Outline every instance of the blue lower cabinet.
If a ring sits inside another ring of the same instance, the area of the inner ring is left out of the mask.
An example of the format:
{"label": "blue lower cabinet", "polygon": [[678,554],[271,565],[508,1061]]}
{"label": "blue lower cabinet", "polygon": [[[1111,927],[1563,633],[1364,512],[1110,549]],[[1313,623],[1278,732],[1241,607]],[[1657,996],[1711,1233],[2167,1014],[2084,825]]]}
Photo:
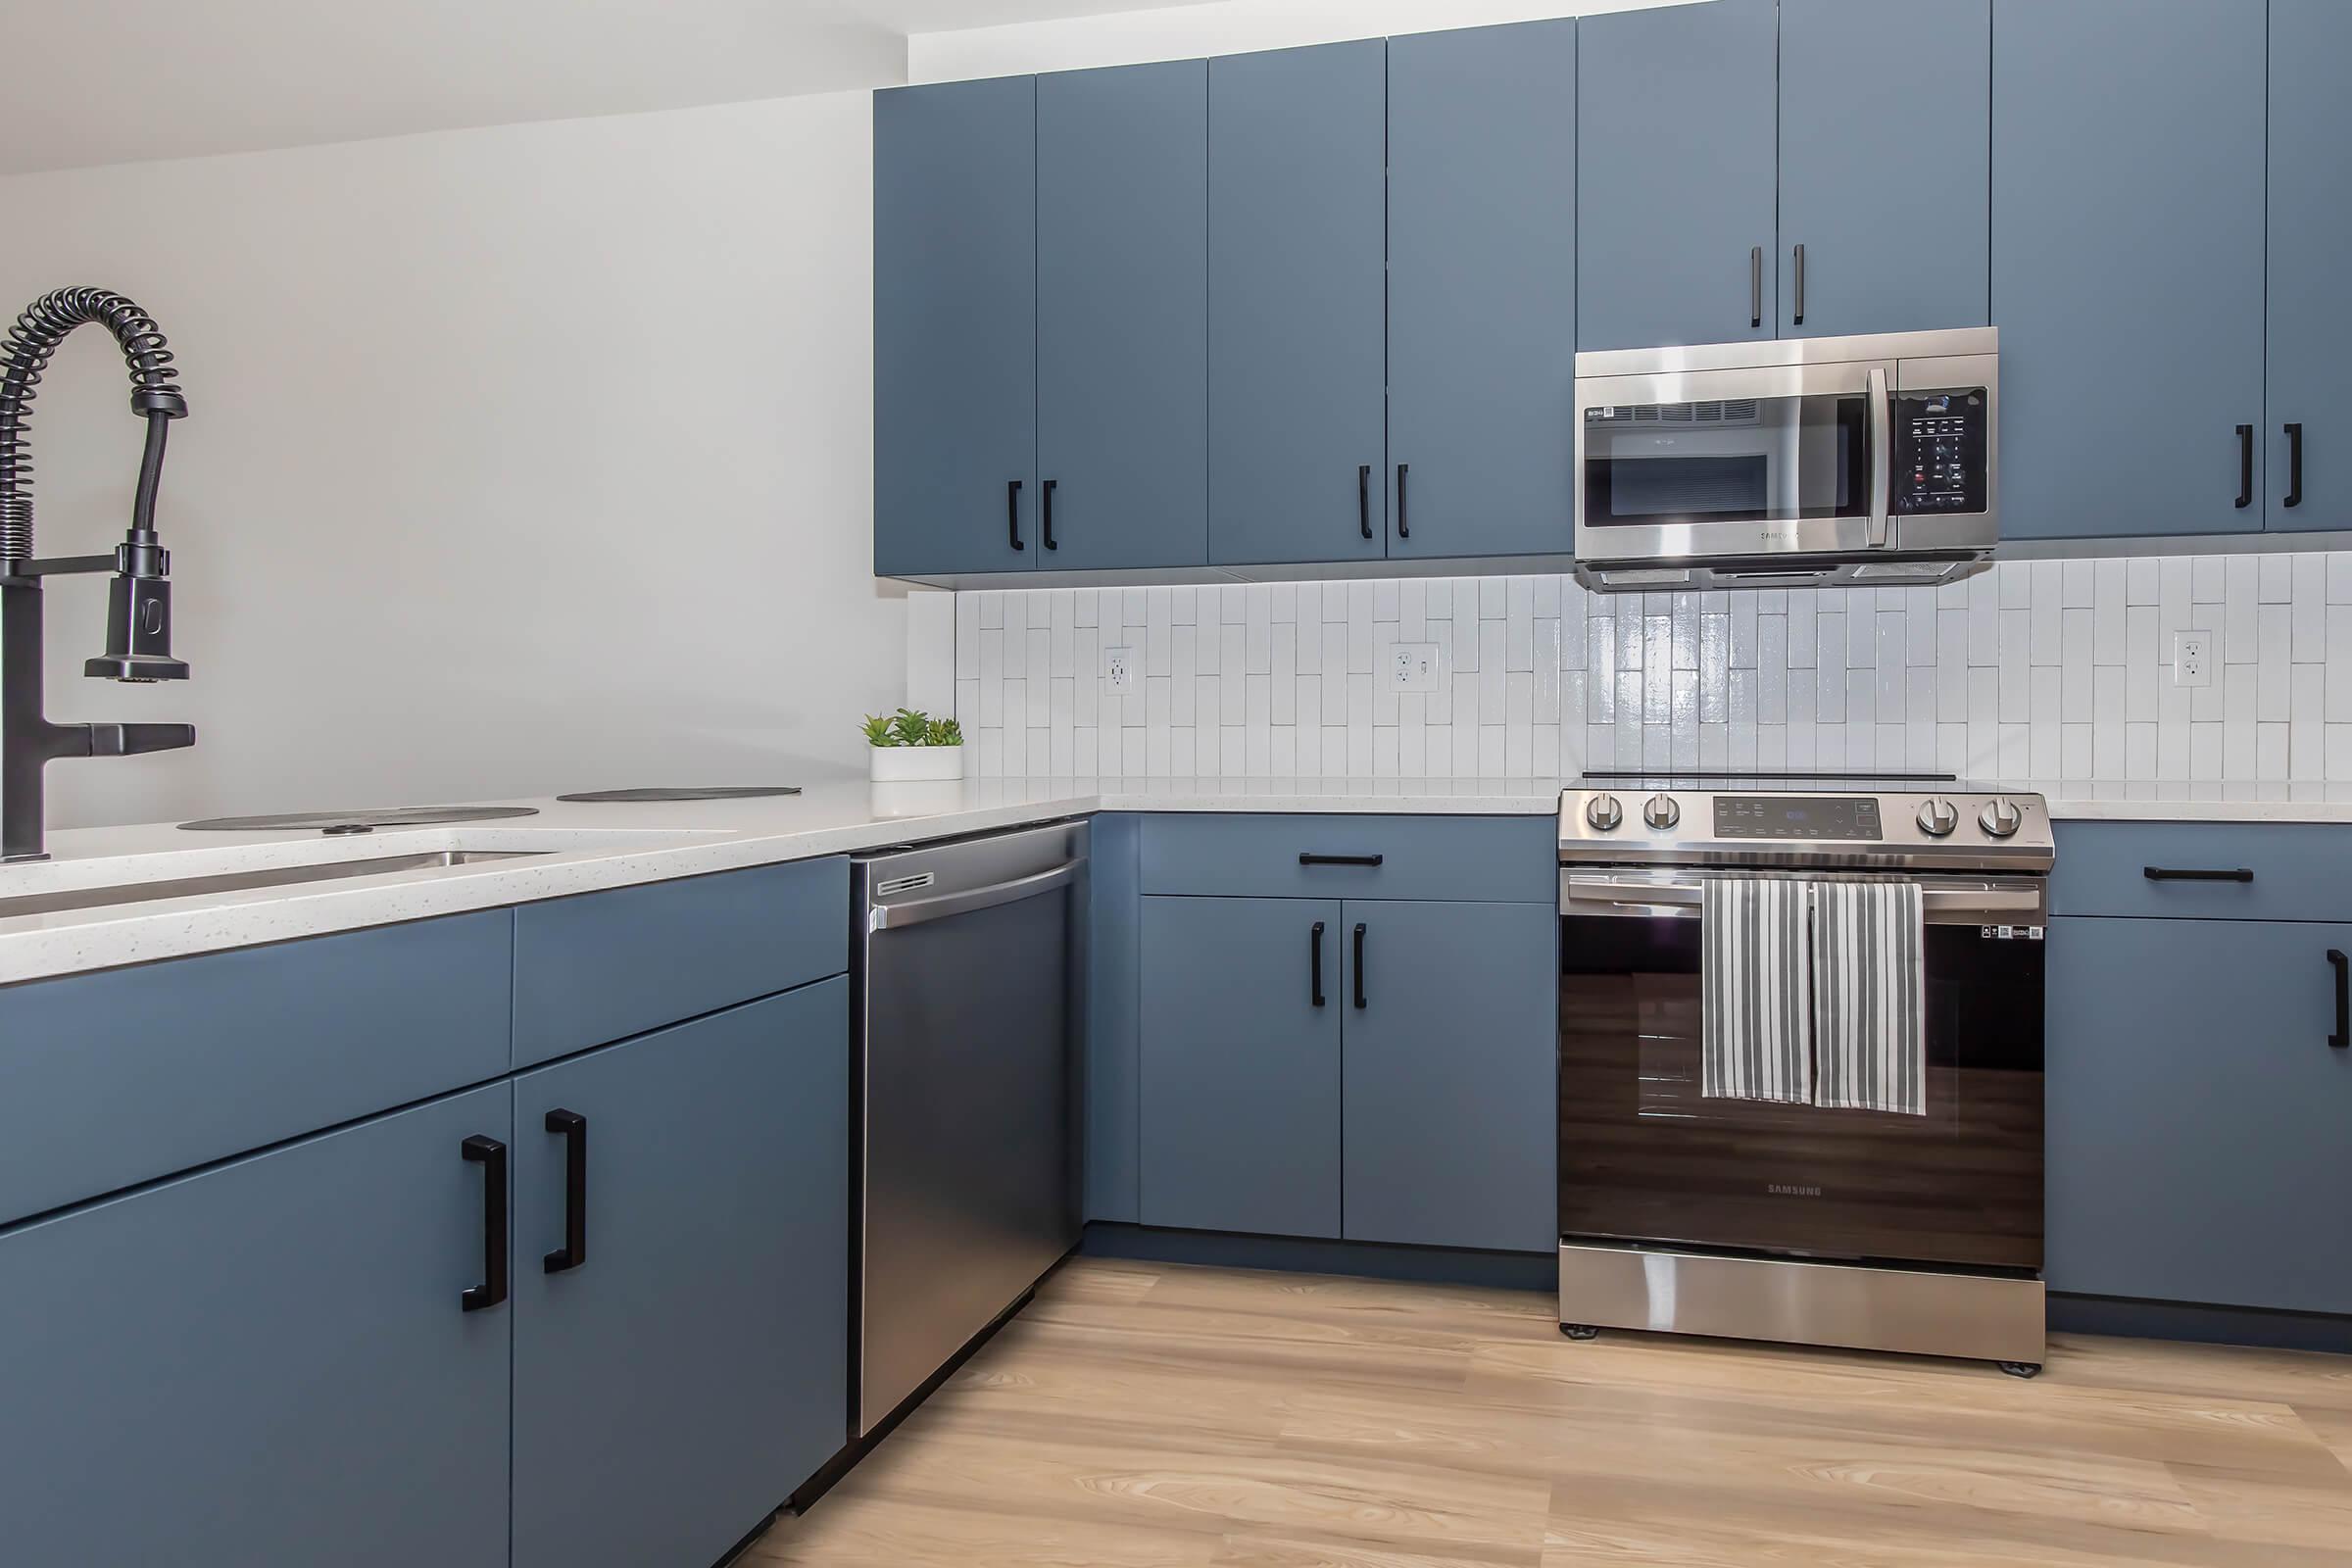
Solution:
{"label": "blue lower cabinet", "polygon": [[[1140,923],[1141,1221],[1147,1225],[1314,1237],[1341,1236],[1341,1029],[1347,1003],[1347,939],[1340,901],[1164,897],[1144,897]],[[1315,987],[1318,942],[1321,987]]]}
{"label": "blue lower cabinet", "polygon": [[465,1309],[461,1293],[489,1285],[484,1249],[508,1196],[497,1159],[466,1159],[466,1139],[512,1144],[512,1089],[499,1083],[0,1234],[0,1556],[13,1563],[250,1568],[334,1563],[339,1568],[504,1568],[508,1562],[510,1363],[514,1302]]}
{"label": "blue lower cabinet", "polygon": [[[2352,1124],[2352,1050],[2329,1047],[2338,1020],[2338,972],[2328,953],[2352,953],[2352,925],[2270,921],[2083,917],[2052,920],[2048,954],[2046,1281],[2053,1290],[2102,1296],[2334,1313],[2352,1312],[2352,1211],[2341,1201]],[[2148,984],[2150,976],[2178,976],[2179,984]]]}
{"label": "blue lower cabinet", "polygon": [[848,981],[839,977],[573,1058],[515,1080],[514,1568],[699,1568],[721,1557],[842,1446],[847,1436]]}
{"label": "blue lower cabinet", "polygon": [[1353,1240],[1533,1251],[1556,1246],[1556,920],[1550,908],[1529,905],[1348,901],[1343,911],[1352,956],[1358,926],[1363,930],[1360,969],[1351,976],[1344,1028],[1345,1237]]}

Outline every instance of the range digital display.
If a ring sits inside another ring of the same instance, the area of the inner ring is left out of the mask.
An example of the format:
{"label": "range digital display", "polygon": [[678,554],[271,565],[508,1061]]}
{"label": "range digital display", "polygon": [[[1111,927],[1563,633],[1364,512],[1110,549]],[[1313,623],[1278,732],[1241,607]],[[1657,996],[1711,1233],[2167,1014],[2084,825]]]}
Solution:
{"label": "range digital display", "polygon": [[1720,839],[1770,839],[1877,841],[1883,838],[1878,802],[1874,797],[1815,798],[1772,795],[1755,797],[1718,796],[1714,798],[1714,835]]}

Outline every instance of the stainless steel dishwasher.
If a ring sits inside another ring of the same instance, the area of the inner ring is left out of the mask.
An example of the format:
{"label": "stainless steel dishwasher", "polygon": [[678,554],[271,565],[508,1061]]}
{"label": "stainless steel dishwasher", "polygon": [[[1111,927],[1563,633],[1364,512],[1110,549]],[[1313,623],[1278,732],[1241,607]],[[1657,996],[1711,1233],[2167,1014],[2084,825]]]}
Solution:
{"label": "stainless steel dishwasher", "polygon": [[871,1433],[1006,1311],[1078,1241],[1080,1071],[1090,831],[1082,821],[865,855],[853,859],[856,1186],[852,1416],[858,1437]]}

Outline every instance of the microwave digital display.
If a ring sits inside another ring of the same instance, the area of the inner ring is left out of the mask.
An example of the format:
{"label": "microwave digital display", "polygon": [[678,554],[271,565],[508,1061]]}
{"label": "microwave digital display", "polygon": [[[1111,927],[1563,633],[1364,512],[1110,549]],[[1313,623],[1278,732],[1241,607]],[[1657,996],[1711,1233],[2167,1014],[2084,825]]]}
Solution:
{"label": "microwave digital display", "polygon": [[1987,509],[1986,476],[1988,404],[1983,387],[1894,396],[1892,403],[1893,451],[1891,467],[1890,510],[1896,516],[1984,513]]}

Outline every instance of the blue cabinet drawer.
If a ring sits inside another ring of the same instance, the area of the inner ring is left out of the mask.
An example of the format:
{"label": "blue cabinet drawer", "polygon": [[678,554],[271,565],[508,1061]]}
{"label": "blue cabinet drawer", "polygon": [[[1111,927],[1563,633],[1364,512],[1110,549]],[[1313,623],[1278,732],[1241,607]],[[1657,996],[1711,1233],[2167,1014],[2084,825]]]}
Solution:
{"label": "blue cabinet drawer", "polygon": [[1355,815],[1341,813],[1244,815],[1205,813],[1149,815],[1143,820],[1141,890],[1144,894],[1551,903],[1556,898],[1557,843],[1555,817],[1445,817]]}
{"label": "blue cabinet drawer", "polygon": [[2050,894],[2053,914],[2273,920],[2341,920],[2352,916],[2352,828],[2342,824],[2062,823],[2056,824],[2057,856]]}
{"label": "blue cabinet drawer", "polygon": [[0,1224],[502,1075],[508,1068],[513,916],[497,910],[0,988]]}
{"label": "blue cabinet drawer", "polygon": [[523,1067],[846,971],[848,964],[848,870],[846,858],[832,858],[656,883],[524,906],[514,912],[513,1064]]}

